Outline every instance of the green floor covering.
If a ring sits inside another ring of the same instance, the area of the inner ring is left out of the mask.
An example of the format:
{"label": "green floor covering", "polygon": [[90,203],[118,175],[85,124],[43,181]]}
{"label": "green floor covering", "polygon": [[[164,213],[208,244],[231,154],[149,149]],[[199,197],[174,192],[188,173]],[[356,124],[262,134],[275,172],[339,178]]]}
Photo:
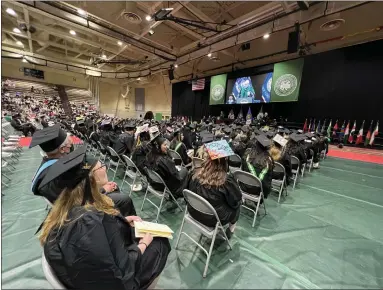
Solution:
{"label": "green floor covering", "polygon": [[[207,278],[203,279],[202,274],[206,256],[184,237],[180,240],[180,250],[172,250],[165,269],[158,284],[158,288],[340,288],[383,288],[383,166],[333,158],[328,158],[321,163],[322,169],[307,174],[294,191],[289,188],[289,196],[278,204],[276,194],[272,193],[266,201],[268,215],[263,217],[263,210],[254,228],[251,227],[251,217],[243,210],[234,236],[231,241],[234,250],[229,251],[224,244],[218,245],[211,260]],[[31,194],[30,189],[32,177],[41,159],[37,149],[25,150],[12,175],[12,184],[10,188],[3,191],[2,204],[2,288],[51,288],[43,275],[40,259],[42,250],[34,233],[46,214],[44,200]],[[183,218],[180,212],[172,213],[164,211],[159,220],[177,231]],[[152,220],[155,216],[155,209],[147,203],[142,214],[139,210],[142,201],[141,194],[134,194],[133,198],[139,214],[145,219]]]}

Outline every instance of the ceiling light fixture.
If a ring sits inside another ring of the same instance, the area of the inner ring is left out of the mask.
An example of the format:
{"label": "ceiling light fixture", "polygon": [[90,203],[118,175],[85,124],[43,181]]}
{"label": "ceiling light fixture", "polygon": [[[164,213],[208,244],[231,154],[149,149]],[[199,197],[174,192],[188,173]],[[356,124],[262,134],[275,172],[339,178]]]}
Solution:
{"label": "ceiling light fixture", "polygon": [[208,53],[207,57],[208,55],[209,59],[212,55],[212,53]]}
{"label": "ceiling light fixture", "polygon": [[151,21],[152,19],[150,15],[147,15],[145,19],[148,21]]}
{"label": "ceiling light fixture", "polygon": [[6,11],[7,13],[13,16],[16,16],[17,15],[15,11],[11,8],[7,8]]}
{"label": "ceiling light fixture", "polygon": [[22,62],[27,63],[28,61],[24,58],[23,57]]}
{"label": "ceiling light fixture", "polygon": [[268,39],[270,36],[270,34],[266,33],[267,34],[263,35],[263,39]]}
{"label": "ceiling light fixture", "polygon": [[86,12],[84,10],[80,9],[78,9],[77,12],[81,15],[85,16],[86,14]]}
{"label": "ceiling light fixture", "polygon": [[137,81],[140,81],[142,79],[139,77],[138,76]]}
{"label": "ceiling light fixture", "polygon": [[116,43],[120,46],[122,46],[124,44],[120,41],[119,41]]}
{"label": "ceiling light fixture", "polygon": [[151,29],[148,31],[149,35],[153,35],[155,33],[154,30]]}
{"label": "ceiling light fixture", "polygon": [[21,33],[20,29],[19,28],[15,28],[14,27],[13,32],[17,33]]}
{"label": "ceiling light fixture", "polygon": [[76,35],[76,32],[74,30],[70,30],[69,33],[72,35]]}
{"label": "ceiling light fixture", "polygon": [[106,59],[107,57],[104,53],[102,56],[103,59]]}
{"label": "ceiling light fixture", "polygon": [[175,63],[174,68],[178,68],[178,65],[176,64]]}
{"label": "ceiling light fixture", "polygon": [[20,46],[23,46],[23,43],[21,41],[17,41],[16,44]]}

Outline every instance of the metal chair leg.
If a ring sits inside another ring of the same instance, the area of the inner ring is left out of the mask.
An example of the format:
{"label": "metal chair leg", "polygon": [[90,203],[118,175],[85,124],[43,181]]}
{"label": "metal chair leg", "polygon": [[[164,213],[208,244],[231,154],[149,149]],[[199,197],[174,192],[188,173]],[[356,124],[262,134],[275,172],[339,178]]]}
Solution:
{"label": "metal chair leg", "polygon": [[218,228],[218,225],[216,225],[210,247],[207,259],[205,266],[205,268],[203,274],[203,278],[206,278],[206,276],[210,260],[216,237]]}

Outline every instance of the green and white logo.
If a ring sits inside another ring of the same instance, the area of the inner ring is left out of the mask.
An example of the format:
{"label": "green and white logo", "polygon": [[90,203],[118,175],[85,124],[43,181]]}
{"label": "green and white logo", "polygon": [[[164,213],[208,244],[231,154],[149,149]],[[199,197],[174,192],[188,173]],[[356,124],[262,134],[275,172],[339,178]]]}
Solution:
{"label": "green and white logo", "polygon": [[218,101],[223,98],[225,89],[221,84],[216,84],[211,90],[211,96],[214,101]]}
{"label": "green and white logo", "polygon": [[292,74],[284,74],[277,79],[274,86],[274,90],[277,95],[282,97],[290,95],[296,90],[298,82],[297,78]]}

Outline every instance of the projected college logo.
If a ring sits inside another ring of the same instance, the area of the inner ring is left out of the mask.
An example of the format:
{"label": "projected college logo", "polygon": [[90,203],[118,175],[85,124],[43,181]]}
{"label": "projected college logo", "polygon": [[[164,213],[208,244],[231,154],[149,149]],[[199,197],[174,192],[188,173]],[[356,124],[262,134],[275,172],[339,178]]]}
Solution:
{"label": "projected college logo", "polygon": [[275,93],[279,96],[287,96],[291,94],[296,90],[298,82],[297,78],[294,75],[290,74],[284,74],[277,79],[275,83],[274,88]]}
{"label": "projected college logo", "polygon": [[220,84],[216,84],[212,89],[211,94],[212,98],[214,101],[218,101],[223,98],[224,94],[224,87]]}

